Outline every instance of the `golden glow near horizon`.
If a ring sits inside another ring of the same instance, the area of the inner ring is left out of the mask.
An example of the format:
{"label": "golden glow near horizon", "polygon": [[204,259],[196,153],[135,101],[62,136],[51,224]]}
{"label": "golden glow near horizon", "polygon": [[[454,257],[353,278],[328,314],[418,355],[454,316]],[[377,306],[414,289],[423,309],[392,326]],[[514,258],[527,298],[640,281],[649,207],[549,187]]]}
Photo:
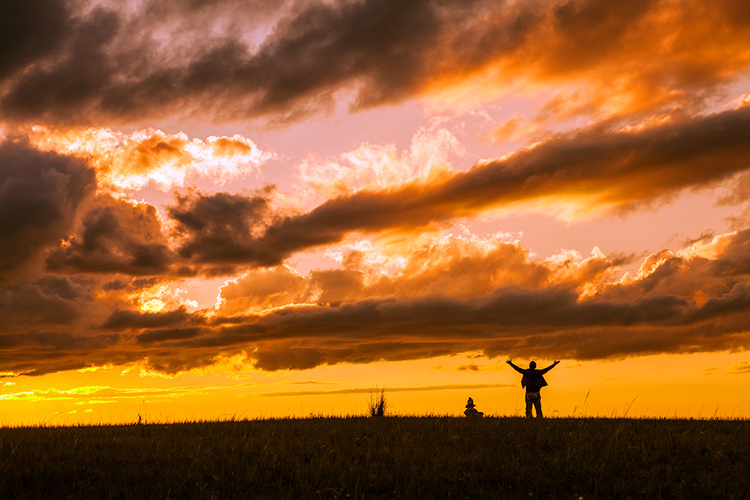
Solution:
{"label": "golden glow near horizon", "polygon": [[743,394],[750,375],[750,105],[750,11],[744,2],[652,1],[612,3],[589,0],[496,3],[406,2],[385,11],[377,2],[309,2],[292,9],[283,2],[256,9],[246,5],[160,5],[124,5],[105,0],[94,10],[56,0],[40,0],[48,9],[19,8],[12,22],[15,58],[0,65],[0,425],[49,424],[364,414],[370,390],[383,386],[396,414],[460,414],[469,395],[487,415],[520,415],[523,397],[516,376],[503,361],[561,360],[542,396],[549,416],[748,417],[750,402]]}
{"label": "golden glow near horizon", "polygon": [[[368,366],[340,365],[299,372],[289,371],[271,374],[243,369],[240,373],[218,369],[203,374],[189,373],[170,378],[156,376],[147,372],[110,367],[91,372],[77,371],[63,373],[43,379],[28,378],[7,383],[0,389],[3,408],[3,425],[59,425],[138,422],[158,423],[199,420],[304,417],[312,415],[342,416],[367,414],[367,404],[372,390],[384,389],[393,414],[461,416],[467,398],[471,396],[483,412],[493,416],[519,416],[523,414],[523,390],[520,386],[520,377],[501,360],[471,355],[434,358],[430,360],[374,363]],[[673,418],[750,418],[750,400],[744,395],[750,371],[742,353],[696,355],[662,355],[603,362],[563,362],[546,376],[550,384],[543,396],[544,412],[551,417],[587,416],[592,417]],[[526,367],[528,361],[518,359],[516,363]],[[545,367],[552,360],[539,360]]]}

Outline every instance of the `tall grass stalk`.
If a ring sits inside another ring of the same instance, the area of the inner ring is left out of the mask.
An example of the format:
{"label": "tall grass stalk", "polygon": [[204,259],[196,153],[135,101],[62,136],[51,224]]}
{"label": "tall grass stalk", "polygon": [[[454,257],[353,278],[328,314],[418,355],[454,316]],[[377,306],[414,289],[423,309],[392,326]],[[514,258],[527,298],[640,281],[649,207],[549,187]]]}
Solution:
{"label": "tall grass stalk", "polygon": [[385,396],[385,388],[380,389],[376,388],[370,390],[368,405],[369,415],[372,417],[384,417],[389,406]]}

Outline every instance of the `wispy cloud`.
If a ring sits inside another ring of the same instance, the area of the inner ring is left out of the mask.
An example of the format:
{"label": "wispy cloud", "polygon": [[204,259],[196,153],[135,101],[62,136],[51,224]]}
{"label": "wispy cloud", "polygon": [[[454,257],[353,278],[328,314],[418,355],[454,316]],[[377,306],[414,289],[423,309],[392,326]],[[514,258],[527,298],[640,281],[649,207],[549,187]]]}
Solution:
{"label": "wispy cloud", "polygon": [[730,366],[728,371],[731,373],[738,374],[750,373],[750,362],[746,361],[741,361],[731,366]]}

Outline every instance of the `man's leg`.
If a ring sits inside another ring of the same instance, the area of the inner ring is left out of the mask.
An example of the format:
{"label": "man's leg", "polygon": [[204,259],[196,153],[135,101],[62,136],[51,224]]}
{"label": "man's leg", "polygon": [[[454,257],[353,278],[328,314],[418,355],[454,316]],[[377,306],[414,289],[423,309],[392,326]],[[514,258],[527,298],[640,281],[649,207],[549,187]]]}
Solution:
{"label": "man's leg", "polygon": [[526,417],[528,418],[532,418],[532,400],[530,399],[528,394],[527,394],[525,399],[526,405]]}
{"label": "man's leg", "polygon": [[536,414],[537,418],[543,418],[542,407],[541,403],[541,399],[540,397],[534,400],[534,405],[536,410]]}

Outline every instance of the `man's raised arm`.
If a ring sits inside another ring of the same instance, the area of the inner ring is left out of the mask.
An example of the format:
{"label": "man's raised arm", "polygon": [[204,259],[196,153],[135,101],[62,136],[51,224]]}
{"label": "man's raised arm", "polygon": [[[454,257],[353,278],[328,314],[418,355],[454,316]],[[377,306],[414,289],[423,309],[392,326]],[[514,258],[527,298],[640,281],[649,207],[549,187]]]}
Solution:
{"label": "man's raised arm", "polygon": [[520,373],[524,374],[524,370],[512,363],[512,362],[510,359],[506,361],[513,369]]}
{"label": "man's raised arm", "polygon": [[546,373],[556,366],[556,365],[560,363],[560,361],[556,360],[554,363],[549,366],[548,367],[541,370],[540,370],[542,374]]}

